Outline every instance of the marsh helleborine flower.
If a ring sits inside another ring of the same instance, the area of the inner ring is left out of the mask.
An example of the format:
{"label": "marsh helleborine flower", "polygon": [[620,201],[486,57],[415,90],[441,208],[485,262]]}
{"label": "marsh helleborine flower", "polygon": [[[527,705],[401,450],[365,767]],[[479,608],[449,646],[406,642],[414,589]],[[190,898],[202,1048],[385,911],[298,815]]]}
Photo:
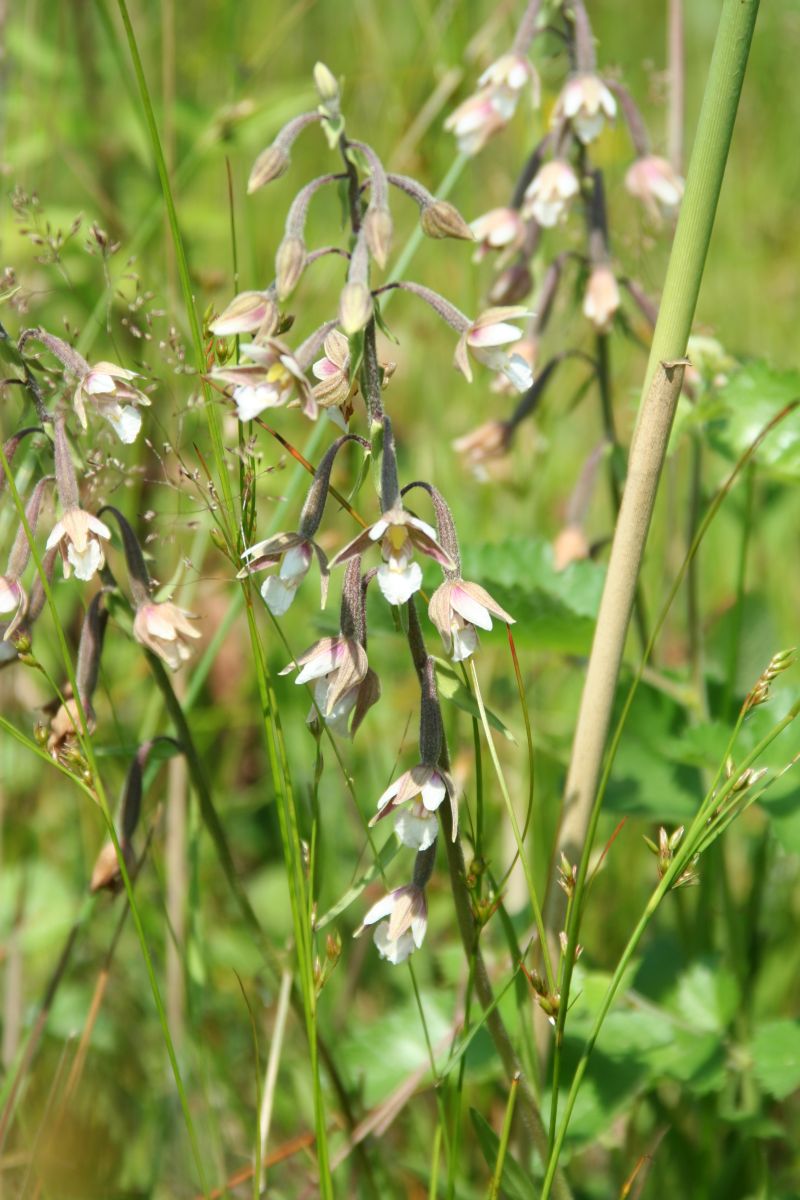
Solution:
{"label": "marsh helleborine flower", "polygon": [[217,367],[211,373],[211,378],[232,387],[239,421],[250,421],[266,409],[286,406],[292,402],[300,405],[305,415],[314,420],[317,415],[317,406],[308,381],[301,367],[285,344],[274,336],[262,336],[240,348],[242,356],[251,360],[251,364]]}
{"label": "marsh helleborine flower", "polygon": [[146,601],[137,608],[133,625],[134,638],[159,657],[174,671],[191,657],[192,649],[186,639],[196,639],[201,637],[200,631],[191,625],[194,615],[168,601],[159,603]]}
{"label": "marsh helleborine flower", "polygon": [[521,317],[531,316],[529,311],[520,305],[487,309],[463,332],[455,351],[454,364],[471,383],[473,375],[469,361],[469,354],[492,370],[502,373],[518,392],[525,392],[533,383],[533,374],[529,365],[521,356],[507,351],[503,347],[522,338],[523,332],[510,322]]}
{"label": "marsh helleborine flower", "polygon": [[0,617],[5,617],[9,614],[13,614],[3,633],[3,641],[8,641],[24,619],[28,603],[26,593],[16,578],[5,576],[0,576]]}
{"label": "marsh helleborine flower", "polygon": [[339,552],[330,563],[332,567],[364,553],[373,543],[380,542],[384,561],[377,571],[377,579],[381,592],[391,605],[403,604],[422,586],[422,569],[413,557],[415,549],[432,558],[446,569],[454,569],[454,563],[437,541],[435,530],[423,521],[411,515],[399,504],[382,515],[379,520],[361,533]]}
{"label": "marsh helleborine flower", "polygon": [[475,239],[478,244],[473,259],[477,262],[482,260],[489,251],[513,248],[521,244],[525,235],[525,226],[518,210],[508,207],[499,207],[491,210],[471,222],[470,227]]}
{"label": "marsh helleborine flower", "polygon": [[330,418],[337,424],[346,430],[353,408],[352,399],[357,390],[357,383],[350,380],[350,349],[348,339],[337,330],[332,330],[324,340],[324,356],[313,363],[311,372],[319,382],[312,389],[313,395],[318,405],[326,410]]}
{"label": "marsh helleborine flower", "polygon": [[478,91],[469,97],[450,114],[444,124],[445,129],[455,134],[460,152],[470,155],[477,153],[493,135],[506,125],[513,115],[522,92],[530,86],[534,105],[538,103],[539,90],[537,74],[528,59],[521,55],[511,53],[500,57],[483,72],[478,81]]}
{"label": "marsh helleborine flower", "polygon": [[150,399],[141,391],[129,382],[138,377],[137,373],[107,362],[99,362],[88,370],[79,380],[73,398],[74,409],[84,430],[87,426],[86,404],[93,406],[101,417],[109,423],[123,443],[130,444],[134,442],[141,428],[142,419],[137,406],[150,406]]}
{"label": "marsh helleborine flower", "polygon": [[47,551],[57,546],[61,555],[64,575],[67,579],[73,567],[77,578],[88,582],[105,563],[104,550],[100,539],[110,539],[110,529],[101,521],[77,506],[66,511],[53,529],[46,543]]}
{"label": "marsh helleborine flower", "polygon": [[262,330],[268,333],[276,327],[278,316],[277,306],[274,298],[269,291],[246,291],[236,295],[219,316],[209,323],[209,329],[216,337],[226,337],[258,332]]}
{"label": "marsh helleborine flower", "polygon": [[571,166],[564,159],[555,159],[542,166],[526,190],[522,209],[523,217],[533,217],[542,227],[550,228],[559,223],[566,215],[569,202],[580,190],[578,178]]}
{"label": "marsh helleborine flower", "polygon": [[562,120],[568,120],[582,144],[587,145],[599,135],[606,120],[613,120],[617,111],[617,105],[614,96],[598,75],[593,72],[578,73],[570,78],[563,89],[553,112],[553,124],[557,125]]}
{"label": "marsh helleborine flower", "polygon": [[480,585],[459,579],[445,581],[434,593],[430,600],[428,612],[441,637],[446,653],[456,662],[465,660],[477,649],[479,642],[477,629],[492,630],[492,616],[509,624],[516,622]]}
{"label": "marsh helleborine flower", "polygon": [[665,158],[653,155],[644,155],[633,162],[626,175],[625,185],[630,194],[643,202],[651,216],[657,222],[660,218],[659,206],[668,214],[673,213],[680,204],[684,189],[684,181]]}
{"label": "marsh helleborine flower", "polygon": [[359,688],[366,677],[369,669],[366,651],[355,639],[340,635],[336,637],[326,637],[317,642],[281,671],[282,676],[299,667],[295,684],[300,685],[313,682],[315,702],[327,724],[332,724],[339,734],[347,734],[347,720],[357,701]]}
{"label": "marsh helleborine flower", "polygon": [[[446,797],[450,802],[454,841],[456,836],[458,823],[458,790],[454,781],[447,772],[435,765],[422,762],[405,772],[386,789],[377,802],[378,811],[371,821],[371,826],[418,797],[426,813],[435,814]],[[412,815],[418,815],[418,810],[412,809]]]}
{"label": "marsh helleborine flower", "polygon": [[487,463],[499,460],[505,457],[509,448],[511,431],[507,421],[491,420],[482,424],[473,430],[453,441],[452,445],[456,452],[463,456],[466,464],[478,480],[484,481],[488,479]]}
{"label": "marsh helleborine flower", "polygon": [[280,616],[287,611],[294,599],[298,588],[310,568],[313,556],[317,555],[322,578],[322,603],[324,607],[327,592],[328,568],[326,555],[311,539],[294,532],[281,532],[253,545],[243,552],[242,557],[246,565],[239,574],[240,577],[279,565],[278,573],[267,578],[261,586],[261,595],[273,615]]}
{"label": "marsh helleborine flower", "polygon": [[613,271],[607,263],[600,263],[592,268],[587,284],[582,307],[583,314],[592,324],[598,332],[606,332],[610,327],[614,316],[620,306],[620,291]]}
{"label": "marsh helleborine flower", "polygon": [[393,890],[372,906],[365,916],[359,934],[366,925],[377,925],[373,935],[374,942],[382,958],[396,965],[408,958],[414,949],[421,947],[427,928],[427,906],[424,889],[412,884]]}

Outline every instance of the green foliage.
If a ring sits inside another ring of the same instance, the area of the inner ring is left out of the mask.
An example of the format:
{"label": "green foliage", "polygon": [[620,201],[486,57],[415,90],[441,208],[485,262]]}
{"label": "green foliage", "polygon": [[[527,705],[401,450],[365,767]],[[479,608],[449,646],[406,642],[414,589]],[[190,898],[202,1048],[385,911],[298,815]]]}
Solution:
{"label": "green foliage", "polygon": [[[252,588],[254,640],[235,578],[240,545],[222,553],[209,508],[228,479],[235,503],[250,429],[238,439],[225,399],[198,386],[207,346],[190,321],[219,312],[237,289],[265,286],[294,191],[331,162],[314,131],[297,142],[288,174],[256,197],[244,196],[250,163],[289,118],[316,105],[309,72],[320,55],[344,81],[348,130],[433,190],[445,178],[466,218],[507,203],[519,165],[549,124],[528,109],[474,162],[460,160],[440,124],[513,34],[514,13],[492,4],[334,5],[138,5],[131,11],[177,211],[170,237],[140,94],[115,5],[11,5],[4,26],[4,248],[2,376],[23,376],[16,337],[38,324],[72,340],[93,362],[107,357],[137,371],[151,398],[145,445],[121,448],[105,427],[75,442],[86,497],[119,504],[140,529],[161,600],[170,594],[198,614],[203,652],[175,680],[199,766],[189,785],[183,756],[154,750],[135,848],[148,854],[134,884],[140,939],[124,896],[86,892],[107,828],[81,779],[55,767],[35,728],[66,679],[56,632],[74,654],[89,593],[57,580],[34,642],[38,665],[14,661],[7,642],[0,651],[0,904],[4,1077],[0,1091],[5,1191],[46,1197],[191,1196],[220,1187],[252,1159],[268,1057],[276,1056],[265,1190],[288,1200],[318,1188],[319,1131],[329,1138],[334,1195],[395,1198],[431,1186],[434,1136],[441,1136],[437,1196],[483,1197],[496,1164],[508,1081],[464,951],[440,843],[424,952],[396,971],[377,958],[369,931],[352,939],[369,904],[407,879],[408,856],[385,823],[371,845],[364,828],[385,785],[417,759],[418,686],[391,612],[369,597],[369,651],[384,691],[355,740],[315,743],[304,724],[311,697],[277,674],[292,653],[336,627],[337,574],[323,616],[311,577],[277,631]],[[576,1197],[620,1195],[639,1162],[648,1164],[642,1193],[710,1200],[800,1195],[794,1160],[800,1074],[797,915],[800,791],[788,766],[799,749],[791,729],[764,754],[768,788],[698,865],[700,885],[669,894],[651,924],[602,1027],[569,1130],[567,1159]],[[391,311],[379,317],[381,358],[398,360],[387,390],[404,478],[430,478],[453,505],[465,572],[510,612],[534,741],[530,874],[544,895],[577,707],[602,590],[614,515],[607,466],[622,480],[649,330],[625,298],[627,340],[612,334],[613,411],[621,445],[602,456],[583,525],[594,555],[556,572],[552,550],[584,463],[608,432],[586,361],[565,363],[496,475],[478,483],[451,448],[452,440],[513,408],[479,367],[471,389],[451,368],[454,337],[406,296],[390,292]],[[776,649],[797,643],[799,416],[795,411],[759,447],[750,483],[737,482],[699,552],[693,628],[682,590],[660,636],[614,761],[597,845],[625,820],[588,892],[562,1065],[559,1109],[629,933],[658,877],[642,838],[690,822],[725,757],[739,704]],[[685,553],[692,436],[701,446],[699,509],[764,426],[800,395],[800,373],[771,364],[796,361],[793,251],[798,239],[795,32],[785,6],[766,6],[698,312],[743,364],[683,402],[642,578],[651,623]],[[496,773],[488,758],[475,698],[457,667],[436,661],[460,803],[471,906],[488,920],[480,940],[504,1024],[548,1115],[552,1037],[538,1061],[531,1021],[534,994],[518,963],[536,968],[527,884],[518,868],[494,896],[516,852]],[[97,694],[96,773],[109,797],[119,796],[131,757],[143,739],[178,730],[132,633],[126,601],[114,598]],[[530,788],[521,712],[503,623],[482,635],[477,668],[513,809],[522,822]],[[601,140],[616,267],[657,294],[671,225],[654,234],[622,187],[631,151],[620,120]],[[472,316],[482,308],[492,273],[462,244],[418,240],[414,203],[393,202],[396,251]],[[635,93],[647,96],[663,42],[660,10],[615,3],[589,7],[599,45]],[[255,536],[294,527],[309,477],[285,448],[255,428]],[[346,266],[330,258],[313,265],[292,303],[291,345],[332,315]],[[568,283],[540,349],[540,365],[569,341],[594,356],[597,340],[580,316],[581,276],[567,257]],[[543,1173],[518,1104],[500,1188],[512,1200],[537,1195]],[[797,672],[774,683],[769,701],[749,714],[732,753],[736,765],[795,700]],[[685,5],[690,125],[710,43],[709,6]],[[274,424],[315,465],[336,432],[287,409]],[[339,241],[348,208],[344,190],[309,211],[308,247]],[[20,449],[13,471],[23,500],[53,461],[48,439],[37,435]],[[341,460],[333,481],[368,520],[377,512],[371,484]],[[544,235],[533,272],[539,284],[555,247],[581,252],[581,220]],[[4,387],[0,442],[33,419],[24,388]],[[546,34],[541,55],[548,106],[568,65],[561,40]],[[350,515],[328,502],[323,548],[331,555],[356,532]],[[228,866],[196,803],[203,780],[231,854]],[[18,528],[9,489],[0,503],[1,569]],[[179,229],[188,258],[182,301],[172,239]],[[165,1048],[169,1043],[189,1101],[182,1116]],[[641,649],[629,638],[617,713]],[[61,388],[52,358],[42,355],[36,379]],[[143,949],[167,1011],[160,1025]],[[651,105],[655,146],[661,146],[662,106]],[[42,548],[54,513],[46,507],[36,540]],[[108,559],[123,579],[118,541]],[[441,576],[426,564],[428,593]]]}

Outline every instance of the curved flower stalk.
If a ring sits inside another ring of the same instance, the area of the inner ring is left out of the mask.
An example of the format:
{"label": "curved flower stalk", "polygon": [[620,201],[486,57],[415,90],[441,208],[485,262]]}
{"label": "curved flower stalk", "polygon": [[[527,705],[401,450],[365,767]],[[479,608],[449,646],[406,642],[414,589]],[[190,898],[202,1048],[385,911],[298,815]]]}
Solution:
{"label": "curved flower stalk", "polygon": [[447,552],[439,545],[433,528],[403,509],[398,484],[393,436],[389,417],[384,417],[382,492],[381,500],[384,510],[380,518],[355,538],[333,557],[331,568],[365,553],[373,545],[379,542],[384,561],[377,571],[377,579],[380,590],[391,605],[404,604],[422,585],[422,570],[413,553],[417,551],[433,559],[445,569],[452,569],[455,565]]}
{"label": "curved flower stalk", "polygon": [[[31,548],[25,525],[21,522],[14,542],[10,551],[5,573],[0,576],[0,617],[8,619],[2,636],[3,641],[11,640],[23,624],[28,611],[28,598],[20,580],[28,564]],[[26,506],[26,523],[33,537],[36,530],[44,491],[54,480],[54,476],[46,476],[37,483]]]}
{"label": "curved flower stalk", "polygon": [[443,741],[442,721],[435,679],[435,666],[431,657],[426,657],[421,683],[420,735],[420,762],[394,780],[378,799],[377,806],[378,810],[369,823],[373,825],[419,797],[419,802],[411,810],[410,815],[414,820],[410,821],[407,814],[398,832],[401,840],[413,845],[417,837],[420,850],[431,844],[435,837],[432,826],[425,827],[425,821],[434,821],[435,815],[445,799],[449,800],[453,840],[457,837],[458,819],[458,789],[451,775],[440,766]]}
{"label": "curved flower stalk", "polygon": [[76,578],[88,582],[105,564],[105,554],[102,541],[110,538],[110,531],[104,523],[81,508],[79,503],[78,486],[66,433],[64,413],[57,413],[54,422],[55,477],[63,516],[56,524],[47,539],[46,550],[57,548],[61,556],[64,577],[68,578],[74,568]]}
{"label": "curved flower stalk", "polygon": [[404,497],[411,489],[418,487],[426,491],[431,498],[436,516],[438,540],[454,562],[453,568],[445,571],[445,581],[434,593],[429,603],[428,615],[440,634],[446,653],[455,661],[464,661],[479,647],[478,628],[488,631],[492,629],[492,616],[511,624],[516,621],[478,584],[462,580],[461,563],[457,533],[450,509],[440,491],[428,482],[416,481],[403,488]]}
{"label": "curved flower stalk", "polygon": [[314,704],[307,718],[308,725],[315,725],[319,714],[331,730],[341,736],[353,736],[370,708],[380,698],[380,683],[377,675],[369,666],[366,650],[365,592],[373,573],[362,578],[360,557],[349,561],[343,587],[339,636],[320,639],[279,673],[286,674],[298,667],[296,685],[313,683]]}
{"label": "curved flower stalk", "polygon": [[83,429],[88,429],[87,407],[109,423],[120,440],[126,444],[134,443],[141,429],[142,418],[138,408],[151,406],[150,398],[130,381],[141,377],[137,373],[110,362],[102,361],[92,366],[76,350],[61,339],[40,328],[25,331],[20,339],[20,348],[29,340],[37,341],[48,349],[61,363],[69,375],[78,378],[73,397],[73,407]]}
{"label": "curved flower stalk", "polygon": [[277,566],[280,570],[262,583],[261,596],[274,616],[283,616],[291,605],[315,555],[319,564],[321,579],[321,607],[325,607],[329,577],[329,567],[327,557],[314,538],[323,516],[328,493],[331,473],[336,456],[343,445],[353,440],[369,449],[369,442],[355,434],[345,434],[334,442],[320,462],[303,506],[297,531],[276,533],[244,550],[242,557],[246,563],[237,577],[242,578],[252,573]]}
{"label": "curved flower stalk", "polygon": [[156,602],[151,598],[152,584],[142,551],[132,527],[120,511],[112,506],[105,506],[100,513],[111,512],[120,528],[134,607],[133,635],[138,642],[162,660],[174,672],[192,657],[191,641],[200,638],[201,634],[190,622],[196,619],[195,615],[169,601]]}
{"label": "curved flower stalk", "polygon": [[[78,696],[85,720],[87,733],[91,734],[97,726],[92,700],[97,684],[108,616],[105,600],[105,588],[95,594],[89,604],[82,624],[75,675]],[[80,735],[82,726],[78,702],[69,688],[65,688],[63,702],[57,700],[49,709],[50,717],[49,728],[46,739],[48,752],[57,760],[68,764],[78,756]]]}

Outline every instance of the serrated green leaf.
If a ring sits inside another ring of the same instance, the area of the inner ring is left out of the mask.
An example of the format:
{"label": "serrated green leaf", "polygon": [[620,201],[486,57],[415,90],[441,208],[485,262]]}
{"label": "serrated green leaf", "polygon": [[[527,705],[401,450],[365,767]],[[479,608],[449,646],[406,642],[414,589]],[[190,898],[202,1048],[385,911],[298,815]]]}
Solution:
{"label": "serrated green leaf", "polygon": [[754,1075],[764,1091],[777,1099],[784,1099],[800,1088],[800,1020],[781,1019],[765,1022],[757,1026],[751,1045]]}

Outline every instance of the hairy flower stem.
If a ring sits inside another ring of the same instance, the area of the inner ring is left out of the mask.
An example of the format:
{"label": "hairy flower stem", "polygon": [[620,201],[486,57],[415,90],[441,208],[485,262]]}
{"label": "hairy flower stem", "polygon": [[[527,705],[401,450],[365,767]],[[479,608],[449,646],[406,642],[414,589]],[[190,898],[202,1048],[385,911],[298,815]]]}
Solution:
{"label": "hairy flower stem", "polygon": [[[525,1126],[538,1153],[547,1161],[548,1153],[548,1137],[537,1101],[523,1071],[522,1065],[495,1002],[493,990],[479,945],[479,930],[476,923],[466,882],[467,873],[462,844],[458,833],[454,836],[452,816],[449,804],[442,804],[439,810],[458,925],[466,957],[474,966],[474,987],[481,1005],[487,1013],[486,1025],[510,1081],[519,1080],[518,1102]],[[422,688],[429,660],[414,600],[408,602],[408,639],[411,655]],[[571,1192],[565,1178],[559,1171],[554,1182],[555,1194],[561,1200],[569,1200]],[[443,736],[440,763],[444,770],[449,770],[450,762],[446,737]]]}
{"label": "hairy flower stem", "polygon": [[[565,791],[560,846],[571,862],[582,853],[577,888],[583,890],[590,849],[586,838],[597,789],[620,666],[636,590],[638,576],[683,375],[681,361],[686,350],[721,187],[759,0],[725,0],[713,55],[687,179],[686,191],[670,259],[629,459],[628,471],[580,707]],[[561,927],[561,904],[551,903],[548,923],[551,933]],[[578,936],[575,928],[572,939],[571,953]]]}

